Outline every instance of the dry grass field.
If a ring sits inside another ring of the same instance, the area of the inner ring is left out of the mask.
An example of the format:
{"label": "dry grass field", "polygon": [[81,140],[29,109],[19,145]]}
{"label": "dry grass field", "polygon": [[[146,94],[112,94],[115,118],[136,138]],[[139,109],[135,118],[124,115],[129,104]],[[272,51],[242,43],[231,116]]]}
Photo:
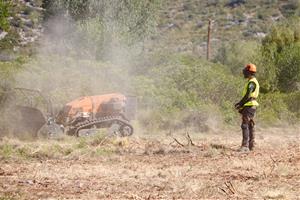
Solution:
{"label": "dry grass field", "polygon": [[240,133],[235,131],[217,134],[190,134],[192,141],[188,142],[184,134],[172,135],[177,139],[178,143],[170,136],[150,134],[141,136],[136,135],[130,138],[107,138],[100,135],[88,138],[62,138],[58,140],[28,141],[24,142],[14,139],[3,138],[0,143],[0,199],[154,199],[300,199],[300,135],[299,128],[284,129],[274,129],[258,130],[257,137],[257,149],[247,154],[243,154],[236,152],[241,140]]}

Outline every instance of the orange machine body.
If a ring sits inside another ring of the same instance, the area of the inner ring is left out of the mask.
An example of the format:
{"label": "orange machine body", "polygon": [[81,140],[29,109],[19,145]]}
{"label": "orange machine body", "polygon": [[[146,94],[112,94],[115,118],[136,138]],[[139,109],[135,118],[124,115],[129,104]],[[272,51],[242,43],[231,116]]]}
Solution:
{"label": "orange machine body", "polygon": [[57,117],[57,122],[63,124],[67,123],[80,115],[88,115],[92,118],[107,116],[116,115],[123,113],[124,111],[126,100],[126,96],[122,94],[118,93],[114,93],[110,94],[92,96],[81,97],[70,102],[66,104]]}

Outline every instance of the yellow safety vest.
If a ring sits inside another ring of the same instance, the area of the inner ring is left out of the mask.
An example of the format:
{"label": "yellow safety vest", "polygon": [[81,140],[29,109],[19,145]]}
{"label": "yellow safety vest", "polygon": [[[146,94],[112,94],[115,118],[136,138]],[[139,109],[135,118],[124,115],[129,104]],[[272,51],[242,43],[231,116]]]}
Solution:
{"label": "yellow safety vest", "polygon": [[249,83],[252,82],[254,82],[256,86],[254,92],[253,90],[250,94],[250,97],[253,98],[242,106],[257,106],[259,105],[257,101],[256,100],[259,94],[259,89],[260,87],[258,82],[256,78],[254,77],[249,80],[248,81],[245,86],[242,94],[243,98],[246,95]]}

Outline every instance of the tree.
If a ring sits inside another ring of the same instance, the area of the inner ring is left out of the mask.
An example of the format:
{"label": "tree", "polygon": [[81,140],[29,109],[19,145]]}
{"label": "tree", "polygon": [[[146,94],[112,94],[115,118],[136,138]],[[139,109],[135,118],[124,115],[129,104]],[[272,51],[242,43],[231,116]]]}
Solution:
{"label": "tree", "polygon": [[278,75],[279,73],[278,81],[278,85],[280,90],[282,91],[286,91],[290,92],[298,90],[300,90],[300,45],[299,43],[290,46],[284,49],[280,55],[279,59],[278,60],[278,66],[279,70]]}
{"label": "tree", "polygon": [[297,90],[297,84],[300,82],[299,77],[300,69],[299,65],[300,61],[299,51],[300,33],[300,27],[299,18],[293,18],[285,21],[280,24],[273,27],[271,31],[262,42],[261,56],[260,60],[260,64],[262,68],[260,75],[263,79],[262,84],[262,88],[269,91],[279,90],[283,92],[288,92],[292,91]]}

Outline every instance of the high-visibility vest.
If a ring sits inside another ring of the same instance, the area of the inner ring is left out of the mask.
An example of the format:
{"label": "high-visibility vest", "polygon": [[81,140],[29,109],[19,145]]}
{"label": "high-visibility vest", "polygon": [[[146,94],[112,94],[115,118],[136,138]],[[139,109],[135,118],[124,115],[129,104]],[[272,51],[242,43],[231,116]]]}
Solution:
{"label": "high-visibility vest", "polygon": [[248,81],[245,86],[242,94],[243,98],[246,95],[248,88],[249,83],[251,82],[255,83],[256,86],[254,91],[251,92],[250,95],[251,100],[244,104],[243,106],[257,106],[259,105],[256,99],[257,99],[257,98],[259,94],[259,89],[260,87],[258,82],[256,78],[254,77],[249,80]]}

